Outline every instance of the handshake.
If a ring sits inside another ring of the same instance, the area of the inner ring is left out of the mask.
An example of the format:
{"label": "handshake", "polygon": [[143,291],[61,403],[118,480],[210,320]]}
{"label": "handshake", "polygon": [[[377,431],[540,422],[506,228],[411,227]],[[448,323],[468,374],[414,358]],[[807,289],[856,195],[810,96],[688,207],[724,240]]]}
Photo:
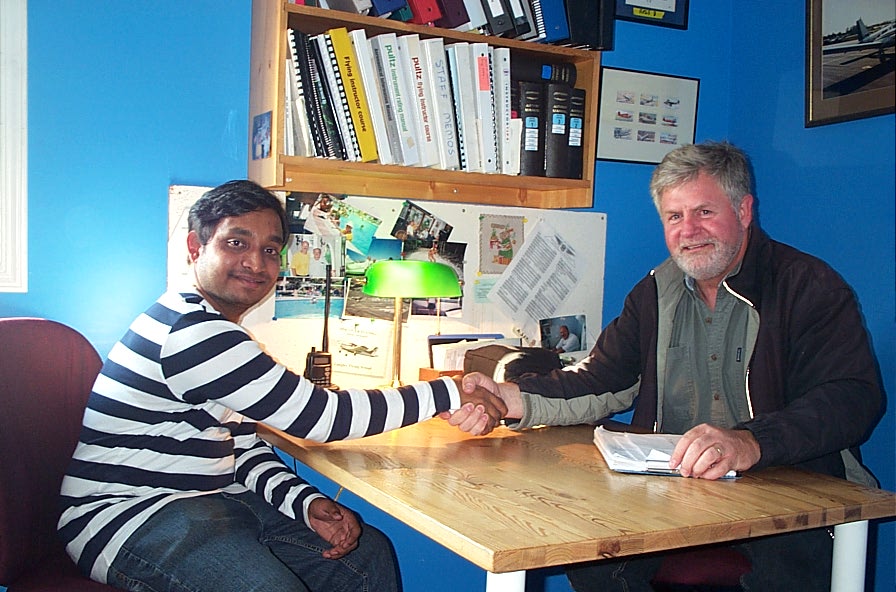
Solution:
{"label": "handshake", "polygon": [[519,387],[512,383],[498,383],[482,373],[475,372],[454,379],[460,394],[461,404],[460,409],[440,413],[439,416],[460,429],[473,435],[484,435],[490,433],[498,424],[500,420],[506,417],[520,418],[522,414],[522,407]]}

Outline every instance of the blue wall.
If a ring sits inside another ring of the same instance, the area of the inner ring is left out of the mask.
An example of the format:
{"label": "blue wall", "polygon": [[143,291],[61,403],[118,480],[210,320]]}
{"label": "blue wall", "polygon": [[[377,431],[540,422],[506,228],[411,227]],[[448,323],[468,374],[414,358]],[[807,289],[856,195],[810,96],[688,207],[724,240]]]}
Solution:
{"label": "blue wall", "polygon": [[[85,4],[34,0],[29,3],[29,293],[0,295],[0,316],[32,315],[53,318],[78,328],[105,355],[130,322],[165,286],[168,185],[177,184],[209,185],[245,176],[250,2],[246,0],[162,0],[148,4],[95,0]],[[723,0],[691,3],[688,31],[618,22],[616,50],[605,54],[604,65],[701,78],[697,139],[729,139],[747,149],[754,161],[762,224],[775,237],[828,260],[856,288],[877,351],[887,393],[896,388],[896,304],[894,300],[894,161],[894,119],[892,115],[808,129],[803,128],[804,3],[748,3]],[[596,165],[595,210],[608,213],[604,322],[620,311],[627,290],[667,253],[647,190],[650,166],[600,161]],[[396,542],[408,592],[482,589],[483,572],[346,493],[341,499],[388,532]],[[894,471],[894,413],[892,405],[862,452],[886,489],[896,490]],[[893,591],[894,527],[892,521],[872,530],[878,541],[875,591]],[[560,572],[549,570],[530,576],[533,589],[558,592],[570,590]]]}

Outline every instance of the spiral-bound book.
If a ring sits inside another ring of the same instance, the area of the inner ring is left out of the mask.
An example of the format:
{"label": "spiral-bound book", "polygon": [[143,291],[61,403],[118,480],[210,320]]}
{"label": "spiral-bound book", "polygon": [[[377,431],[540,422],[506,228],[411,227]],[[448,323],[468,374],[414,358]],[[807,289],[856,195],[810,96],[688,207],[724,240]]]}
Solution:
{"label": "spiral-bound book", "polygon": [[295,45],[298,63],[300,67],[311,129],[317,155],[323,157],[344,159],[345,155],[325,86],[320,73],[317,60],[313,56],[313,44],[308,35],[298,30],[294,30]]}
{"label": "spiral-bound book", "polygon": [[338,130],[345,150],[345,160],[352,161],[360,161],[361,159],[357,136],[355,130],[346,93],[339,70],[338,60],[329,34],[325,32],[311,37],[312,41],[316,44],[316,56],[335,116]]}

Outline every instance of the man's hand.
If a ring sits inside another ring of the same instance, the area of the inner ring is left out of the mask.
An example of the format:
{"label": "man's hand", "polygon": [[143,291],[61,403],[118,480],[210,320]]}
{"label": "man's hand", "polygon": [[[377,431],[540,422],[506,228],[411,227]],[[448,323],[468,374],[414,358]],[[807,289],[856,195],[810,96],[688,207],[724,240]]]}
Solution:
{"label": "man's hand", "polygon": [[759,461],[761,454],[760,447],[749,430],[731,430],[718,428],[707,424],[701,424],[686,432],[676,446],[669,461],[670,468],[679,467],[679,471],[682,476],[714,480],[724,476],[729,470],[746,471]]}
{"label": "man's hand", "polygon": [[[481,373],[475,372],[465,376],[460,380],[455,378],[462,400],[477,393],[484,393],[489,397],[497,395],[494,399],[502,411],[502,416],[521,417],[522,407],[519,389],[515,384],[507,383],[497,383],[489,377]],[[492,423],[492,418],[483,405],[468,403],[453,412],[444,412],[438,416],[465,431],[475,435],[483,435],[489,433],[495,426],[497,422]],[[519,409],[519,415],[514,415],[514,409]]]}
{"label": "man's hand", "polygon": [[358,539],[361,534],[361,527],[354,513],[328,498],[316,498],[311,502],[308,512],[309,521],[313,530],[333,546],[322,553],[323,557],[330,559],[340,559],[358,546]]}
{"label": "man's hand", "polygon": [[468,391],[478,388],[482,388],[500,397],[507,406],[506,416],[513,418],[521,418],[523,414],[522,401],[519,386],[514,383],[505,382],[499,383],[495,382],[492,378],[479,372],[474,372],[464,376],[462,380],[463,390]]}
{"label": "man's hand", "polygon": [[507,413],[507,407],[503,400],[491,391],[472,384],[468,385],[459,378],[455,378],[461,401],[461,408],[452,412],[441,412],[438,417],[448,420],[450,424],[458,427],[463,431],[476,435],[484,435],[490,433]]}

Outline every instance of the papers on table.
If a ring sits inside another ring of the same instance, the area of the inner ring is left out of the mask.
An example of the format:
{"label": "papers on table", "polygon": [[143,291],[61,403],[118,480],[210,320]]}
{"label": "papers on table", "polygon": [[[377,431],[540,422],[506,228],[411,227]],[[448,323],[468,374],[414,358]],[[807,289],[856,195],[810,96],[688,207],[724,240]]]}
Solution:
{"label": "papers on table", "polygon": [[[610,431],[598,425],[594,431],[594,442],[611,469],[618,472],[643,474],[678,475],[678,468],[670,469],[668,463],[675,446],[682,435],[668,434],[644,434]],[[733,478],[737,476],[735,471],[730,471],[722,478]]]}

